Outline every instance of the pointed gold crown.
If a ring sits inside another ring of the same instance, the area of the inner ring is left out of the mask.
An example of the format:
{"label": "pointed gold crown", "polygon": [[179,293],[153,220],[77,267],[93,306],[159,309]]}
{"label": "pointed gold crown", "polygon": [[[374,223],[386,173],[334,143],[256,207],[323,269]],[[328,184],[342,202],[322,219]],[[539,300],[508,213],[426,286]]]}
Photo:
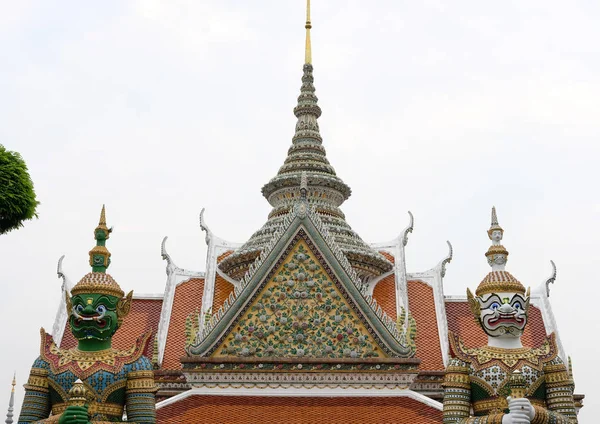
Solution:
{"label": "pointed gold crown", "polygon": [[[71,291],[72,295],[95,293],[114,296],[120,298],[124,297],[124,293],[114,278],[105,272],[110,263],[109,259],[111,255],[105,246],[105,242],[108,238],[111,231],[106,224],[105,208],[103,204],[99,223],[94,232],[96,244],[89,253],[90,257],[90,263],[93,271],[87,274],[75,285]],[[101,258],[101,263],[94,263],[95,256]]]}
{"label": "pointed gold crown", "polygon": [[491,225],[489,229],[488,230],[488,236],[491,241],[492,237],[492,232],[496,230],[498,230],[504,233],[504,231],[502,227],[498,224],[498,220],[496,211],[495,207],[496,206],[492,207],[491,221]]}
{"label": "pointed gold crown", "polygon": [[[481,296],[487,294],[503,292],[515,292],[525,295],[525,287],[511,274],[505,270],[506,259],[508,252],[504,246],[500,243],[505,232],[499,224],[495,207],[492,207],[491,226],[487,232],[489,237],[493,242],[485,254],[488,259],[488,263],[492,267],[492,271],[483,279],[477,288],[476,295]],[[501,231],[502,235],[498,241],[492,239],[492,232],[497,230]]]}

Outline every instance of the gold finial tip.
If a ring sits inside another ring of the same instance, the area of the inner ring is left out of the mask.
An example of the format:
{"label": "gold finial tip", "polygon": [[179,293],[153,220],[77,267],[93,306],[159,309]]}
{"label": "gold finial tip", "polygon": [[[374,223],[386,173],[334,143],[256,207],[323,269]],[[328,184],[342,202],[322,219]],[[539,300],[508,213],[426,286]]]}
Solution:
{"label": "gold finial tip", "polygon": [[312,27],[310,16],[310,0],[307,0],[306,24],[305,26],[306,30],[306,37],[305,60],[305,64],[312,64],[311,40],[310,35],[310,30]]}
{"label": "gold finial tip", "polygon": [[100,217],[99,224],[100,225],[106,225],[105,209],[105,205],[103,204]]}

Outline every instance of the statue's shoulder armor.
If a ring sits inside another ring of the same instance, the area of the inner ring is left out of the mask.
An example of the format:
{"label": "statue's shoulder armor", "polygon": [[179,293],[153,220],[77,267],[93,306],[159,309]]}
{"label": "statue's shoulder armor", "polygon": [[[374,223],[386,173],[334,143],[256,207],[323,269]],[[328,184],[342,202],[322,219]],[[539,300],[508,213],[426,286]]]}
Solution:
{"label": "statue's shoulder armor", "polygon": [[475,349],[473,349],[466,347],[460,338],[455,332],[449,331],[449,341],[450,353],[453,361],[455,361],[456,366],[467,366],[472,362],[475,355]]}
{"label": "statue's shoulder armor", "polygon": [[32,366],[32,368],[37,369],[49,370],[50,368],[50,366],[48,362],[44,360],[41,356],[38,356],[34,362]]}
{"label": "statue's shoulder armor", "polygon": [[475,348],[467,348],[455,333],[449,332],[450,349],[452,356],[461,360],[469,364],[476,370],[484,368],[493,365],[497,365],[509,372],[519,368],[526,364],[536,369],[541,370],[548,363],[555,360],[558,356],[558,350],[554,333],[550,334],[539,347],[532,348],[504,349],[487,347]]}
{"label": "statue's shoulder armor", "polygon": [[139,361],[147,347],[151,334],[147,333],[139,337],[131,348],[122,350],[112,349],[96,352],[80,352],[76,349],[60,349],[54,342],[51,336],[42,331],[42,338],[40,352],[40,358],[44,361],[48,363],[50,369],[53,373],[58,374],[68,370],[78,377],[84,380],[98,371],[101,370],[114,374],[118,374],[121,370],[131,367]]}

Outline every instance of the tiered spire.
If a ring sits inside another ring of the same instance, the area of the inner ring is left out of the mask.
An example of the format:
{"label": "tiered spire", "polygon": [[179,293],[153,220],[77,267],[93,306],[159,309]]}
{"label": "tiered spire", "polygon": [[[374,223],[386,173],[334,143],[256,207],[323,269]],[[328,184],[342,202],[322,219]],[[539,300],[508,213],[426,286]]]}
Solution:
{"label": "tiered spire", "polygon": [[125,294],[116,281],[106,271],[110,263],[110,258],[111,254],[105,246],[106,241],[109,237],[113,229],[106,226],[105,206],[103,205],[98,226],[94,231],[94,236],[97,244],[89,251],[90,263],[93,271],[87,274],[75,285],[71,291],[72,295],[87,293],[99,293],[114,296],[121,299]]}
{"label": "tiered spire", "polygon": [[12,383],[12,387],[7,414],[7,417],[5,421],[6,424],[13,424],[13,419],[14,413],[13,415],[14,407],[14,399],[16,380],[16,372],[13,377]]}
{"label": "tiered spire", "polygon": [[494,271],[504,271],[507,260],[508,252],[501,243],[504,231],[499,224],[495,207],[492,207],[491,220],[491,225],[487,232],[489,237],[492,241],[492,245],[485,254],[488,259],[488,263]]}
{"label": "tiered spire", "polygon": [[90,265],[92,268],[93,272],[100,272],[105,273],[110,263],[110,258],[111,254],[105,246],[107,240],[110,236],[112,229],[109,229],[106,224],[105,205],[103,205],[100,216],[99,224],[94,231],[94,237],[96,241],[96,246],[89,252],[90,260]]}
{"label": "tiered spire", "polygon": [[295,200],[301,196],[300,189],[302,173],[306,173],[307,187],[306,197],[308,202],[317,212],[360,276],[365,280],[391,270],[392,264],[384,257],[369,247],[352,229],[345,220],[345,216],[339,207],[351,194],[351,189],[338,176],[326,157],[326,152],[323,146],[318,123],[321,112],[315,92],[313,72],[310,31],[312,27],[310,16],[310,0],[307,0],[306,44],[301,91],[294,113],[297,118],[295,133],[286,159],[275,177],[262,187],[262,194],[273,207],[268,220],[238,251],[224,259],[219,265],[222,270],[234,279],[240,279],[274,235],[286,216],[292,209]]}
{"label": "tiered spire", "polygon": [[[501,244],[503,237],[504,229],[499,225],[495,207],[493,206],[491,216],[491,225],[487,232],[489,238],[492,240],[492,244],[485,254],[492,269],[479,285],[476,291],[476,296],[481,296],[492,293],[515,292],[525,295],[525,288],[515,277],[505,270],[507,260],[508,252],[505,247]],[[468,289],[468,296],[472,297],[471,293]]]}

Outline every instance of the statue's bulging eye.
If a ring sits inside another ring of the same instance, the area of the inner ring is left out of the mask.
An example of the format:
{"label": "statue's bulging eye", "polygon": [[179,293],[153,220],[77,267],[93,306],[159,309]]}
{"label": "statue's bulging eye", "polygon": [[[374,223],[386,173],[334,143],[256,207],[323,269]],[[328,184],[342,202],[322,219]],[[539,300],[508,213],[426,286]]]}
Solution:
{"label": "statue's bulging eye", "polygon": [[76,306],[76,311],[79,313],[83,312],[84,308],[83,305],[80,304]]}
{"label": "statue's bulging eye", "polygon": [[517,301],[517,303],[516,301],[513,305],[513,307],[516,309],[522,309],[522,307],[521,303]]}
{"label": "statue's bulging eye", "polygon": [[106,313],[106,309],[107,310],[105,306],[103,305],[99,305],[96,309],[96,310],[99,314],[103,314]]}
{"label": "statue's bulging eye", "polygon": [[497,310],[500,306],[501,305],[497,302],[493,302],[490,306],[491,309],[493,310]]}

